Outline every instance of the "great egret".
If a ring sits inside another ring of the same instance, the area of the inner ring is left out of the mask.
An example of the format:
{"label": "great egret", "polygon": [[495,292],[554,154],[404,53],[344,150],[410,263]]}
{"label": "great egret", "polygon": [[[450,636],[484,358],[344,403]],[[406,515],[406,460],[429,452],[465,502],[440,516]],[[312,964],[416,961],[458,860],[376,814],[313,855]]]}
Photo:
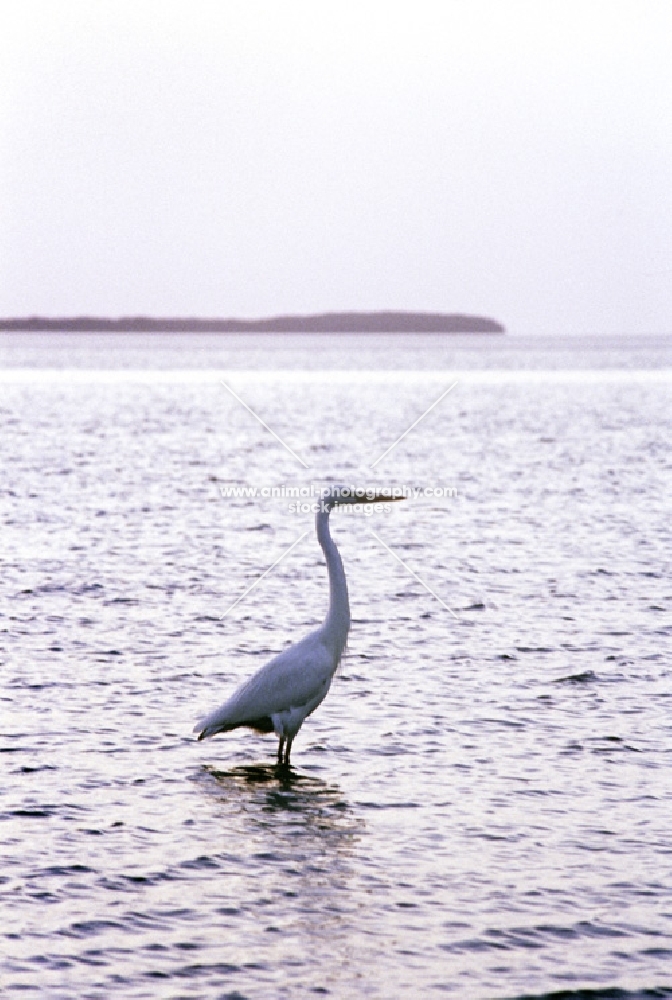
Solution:
{"label": "great egret", "polygon": [[279,737],[278,764],[288,765],[293,741],[305,719],[316,709],[326,696],[346,645],[350,624],[350,615],[347,584],[342,560],[329,531],[329,514],[335,506],[349,504],[389,503],[392,499],[404,499],[380,493],[356,496],[342,487],[332,487],[320,502],[316,518],[317,538],[326,558],[330,591],[328,614],[322,626],[273,658],[252,676],[223,704],[197,724],[193,732],[199,732],[198,740],[241,727],[247,727],[261,733],[274,732]]}

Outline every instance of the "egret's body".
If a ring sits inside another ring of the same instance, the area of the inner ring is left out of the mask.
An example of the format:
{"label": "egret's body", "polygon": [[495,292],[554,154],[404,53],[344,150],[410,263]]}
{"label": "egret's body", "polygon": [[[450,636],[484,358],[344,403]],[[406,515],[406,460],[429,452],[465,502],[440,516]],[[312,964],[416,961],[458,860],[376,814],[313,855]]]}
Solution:
{"label": "egret's body", "polygon": [[317,538],[326,558],[330,590],[328,615],[321,627],[273,658],[244,683],[230,698],[195,727],[200,739],[244,726],[265,733],[274,731],[279,738],[278,763],[288,765],[292,742],[304,721],[325,698],[345,648],[350,625],[350,616],[347,584],[342,560],[329,531],[329,515],[334,505],[346,503],[370,503],[391,498],[341,499],[331,493],[321,505],[316,517]]}

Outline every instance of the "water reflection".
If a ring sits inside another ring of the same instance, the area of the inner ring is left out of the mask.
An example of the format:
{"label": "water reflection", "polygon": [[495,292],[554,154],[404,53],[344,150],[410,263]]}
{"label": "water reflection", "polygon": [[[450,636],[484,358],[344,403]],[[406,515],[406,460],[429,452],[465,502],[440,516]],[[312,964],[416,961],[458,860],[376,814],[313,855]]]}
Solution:
{"label": "water reflection", "polygon": [[[285,969],[287,974],[317,991],[349,992],[348,956],[353,951],[352,920],[359,907],[355,866],[355,846],[365,828],[338,786],[309,774],[278,765],[258,764],[222,770],[205,765],[195,778],[212,808],[204,830],[219,873],[213,872],[209,886],[210,904],[217,920],[225,913],[232,922],[226,927],[227,960],[249,960],[249,955],[261,950],[272,966]],[[237,938],[240,952],[232,945]],[[322,959],[316,966],[315,953]],[[219,842],[213,851],[213,839]]]}
{"label": "water reflection", "polygon": [[286,766],[258,764],[237,766],[227,770],[221,770],[209,765],[204,765],[200,778],[209,793],[215,795],[220,805],[228,815],[235,813],[242,816],[255,838],[262,829],[272,830],[276,849],[285,837],[291,835],[293,845],[298,832],[303,838],[327,841],[340,852],[348,853],[365,823],[357,817],[338,786]]}

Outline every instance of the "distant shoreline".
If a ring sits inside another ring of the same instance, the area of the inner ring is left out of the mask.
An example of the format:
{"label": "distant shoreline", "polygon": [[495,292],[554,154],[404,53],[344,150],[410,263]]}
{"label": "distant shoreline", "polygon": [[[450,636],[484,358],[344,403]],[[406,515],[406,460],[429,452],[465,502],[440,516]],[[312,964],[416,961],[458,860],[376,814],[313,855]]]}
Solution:
{"label": "distant shoreline", "polygon": [[34,316],[23,318],[0,318],[0,332],[42,332],[183,333],[404,333],[501,334],[505,332],[504,326],[492,319],[475,315],[393,311],[371,312],[333,312],[304,315],[284,315],[259,319],[244,319],[162,318],[142,316],[111,318],[87,316],[56,318]]}

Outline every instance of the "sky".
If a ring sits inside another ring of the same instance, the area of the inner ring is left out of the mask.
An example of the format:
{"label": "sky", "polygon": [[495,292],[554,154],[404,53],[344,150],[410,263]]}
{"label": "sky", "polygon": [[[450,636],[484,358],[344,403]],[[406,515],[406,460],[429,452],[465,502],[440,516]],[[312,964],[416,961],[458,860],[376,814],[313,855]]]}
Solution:
{"label": "sky", "polygon": [[494,317],[511,333],[556,335],[671,333],[672,325],[672,2],[657,0],[130,0],[0,0],[0,316],[61,315],[255,316],[335,310],[401,309],[475,313]]}

